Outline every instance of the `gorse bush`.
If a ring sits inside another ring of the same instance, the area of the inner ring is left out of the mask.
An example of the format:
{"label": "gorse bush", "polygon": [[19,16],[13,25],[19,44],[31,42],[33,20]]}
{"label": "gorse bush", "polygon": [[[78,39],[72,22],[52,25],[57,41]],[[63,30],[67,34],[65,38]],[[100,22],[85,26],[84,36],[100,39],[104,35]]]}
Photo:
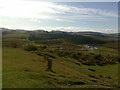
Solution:
{"label": "gorse bush", "polygon": [[69,57],[75,59],[81,63],[85,65],[90,65],[94,66],[97,65],[102,66],[110,64],[115,64],[119,62],[120,60],[120,58],[116,56],[108,55],[110,54],[106,55],[102,54],[91,53],[87,53],[71,50],[66,50],[68,49],[59,50],[59,49],[55,51],[55,55],[56,54],[61,57]]}
{"label": "gorse bush", "polygon": [[37,47],[35,45],[31,44],[27,44],[23,46],[24,50],[29,51],[33,51],[37,50]]}

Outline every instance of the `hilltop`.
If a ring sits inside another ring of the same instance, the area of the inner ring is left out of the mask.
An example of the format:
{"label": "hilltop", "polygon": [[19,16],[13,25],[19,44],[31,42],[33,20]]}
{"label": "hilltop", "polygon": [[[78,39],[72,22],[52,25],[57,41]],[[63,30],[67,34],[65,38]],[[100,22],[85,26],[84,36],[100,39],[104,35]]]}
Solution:
{"label": "hilltop", "polygon": [[[72,32],[54,31],[50,31],[50,32],[43,30],[28,31],[26,30],[19,30],[5,29],[5,28],[0,30],[2,30],[2,38],[3,52],[2,50],[3,57],[2,55],[3,61],[3,88],[58,88],[117,88],[118,86],[118,67],[120,60],[118,56],[118,34],[107,34],[96,32]],[[47,59],[44,57],[51,58],[53,61],[53,72],[49,71],[46,71],[47,67]]]}

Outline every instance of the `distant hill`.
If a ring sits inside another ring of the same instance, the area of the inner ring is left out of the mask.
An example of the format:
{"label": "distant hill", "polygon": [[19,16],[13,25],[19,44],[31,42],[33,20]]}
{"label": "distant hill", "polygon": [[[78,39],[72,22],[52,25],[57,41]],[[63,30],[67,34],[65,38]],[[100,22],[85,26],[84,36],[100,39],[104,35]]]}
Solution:
{"label": "distant hill", "polygon": [[[33,40],[37,42],[44,42],[50,40],[51,40],[52,43],[53,38],[55,42],[55,38],[57,41],[58,39],[64,41],[64,42],[68,42],[76,44],[97,44],[95,45],[100,44],[102,44],[107,42],[116,41],[118,40],[118,34],[107,34],[99,32],[87,32],[89,31],[85,32],[72,32],[56,31],[51,31],[49,32],[41,29],[37,30],[29,31],[28,30],[16,29],[14,30],[5,28],[1,28],[0,30],[2,30],[3,35],[9,33],[16,32],[17,34],[17,32],[26,34],[27,37],[28,35],[29,40]],[[61,43],[63,43],[62,41]]]}
{"label": "distant hill", "polygon": [[111,34],[107,34],[96,32],[68,32],[58,31],[44,32],[37,32],[32,31],[28,32],[28,35],[31,40],[37,39],[35,40],[44,39],[42,40],[51,39],[62,39],[66,41],[78,44],[100,44],[111,41],[116,41],[118,39],[117,36]]}

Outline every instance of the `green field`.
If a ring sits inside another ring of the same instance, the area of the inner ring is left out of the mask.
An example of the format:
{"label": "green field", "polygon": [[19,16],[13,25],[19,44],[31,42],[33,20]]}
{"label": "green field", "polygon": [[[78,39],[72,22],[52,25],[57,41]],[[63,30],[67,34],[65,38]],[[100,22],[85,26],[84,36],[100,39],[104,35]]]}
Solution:
{"label": "green field", "polygon": [[[118,75],[118,65],[111,65],[100,67],[102,66],[90,66],[82,65],[78,66],[74,64],[74,63],[59,57],[53,61],[53,69],[55,72],[56,73],[48,72],[46,70],[47,66],[47,62],[41,57],[35,54],[33,54],[29,52],[24,51],[20,49],[10,48],[3,48],[3,88],[9,87],[18,88],[26,88],[24,87],[30,88],[35,87],[33,88],[44,87],[88,87],[88,88],[93,86],[94,87],[109,87],[117,85]],[[83,82],[86,84],[84,85],[69,85],[69,81],[78,82]],[[88,69],[90,68],[96,70],[95,72],[89,71]],[[89,75],[92,75],[97,77],[95,78],[90,78]],[[98,82],[92,82],[92,80],[96,80]],[[99,75],[103,75],[102,76],[100,80]],[[107,78],[107,77],[111,77],[112,79]],[[102,86],[101,84],[106,84]],[[60,83],[62,84],[59,84]]]}
{"label": "green field", "polygon": [[[118,53],[116,48],[111,48],[107,46],[110,44],[105,44],[99,45],[97,50],[79,51],[79,48],[83,47],[82,44],[78,44],[70,42],[65,42],[64,39],[55,40],[57,39],[52,40],[52,42],[54,41],[55,42],[48,45],[37,39],[30,41],[32,40],[25,39],[29,36],[28,35],[27,33],[22,33],[18,34],[15,33],[9,34],[9,33],[3,36],[2,60],[2,73],[3,77],[2,78],[2,87],[5,88],[117,88],[118,86],[118,67],[119,63],[117,57]],[[47,61],[44,57],[45,55],[49,55],[49,57],[52,57],[53,63],[53,71],[46,71],[47,67]],[[31,47],[28,48],[29,47],[25,44],[31,44],[37,48],[37,50],[27,50]],[[103,62],[95,60],[95,56],[96,57],[101,60],[102,58],[105,60],[101,61]],[[55,43],[59,43],[55,41],[59,41],[64,43],[60,45],[55,44]],[[94,63],[96,65],[86,65],[90,63]],[[47,43],[51,40],[47,39]]]}

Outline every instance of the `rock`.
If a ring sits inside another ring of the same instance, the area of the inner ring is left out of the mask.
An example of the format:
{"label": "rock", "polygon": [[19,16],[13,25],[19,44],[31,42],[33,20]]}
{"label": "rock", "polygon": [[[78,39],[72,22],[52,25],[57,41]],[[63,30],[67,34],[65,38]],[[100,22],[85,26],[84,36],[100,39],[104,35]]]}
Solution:
{"label": "rock", "polygon": [[89,75],[89,77],[96,78],[95,76],[91,75]]}
{"label": "rock", "polygon": [[23,70],[27,72],[30,70],[25,69],[27,70]]}
{"label": "rock", "polygon": [[97,70],[91,69],[89,68],[88,70],[95,72]]}
{"label": "rock", "polygon": [[105,78],[111,79],[113,79],[109,76]]}

